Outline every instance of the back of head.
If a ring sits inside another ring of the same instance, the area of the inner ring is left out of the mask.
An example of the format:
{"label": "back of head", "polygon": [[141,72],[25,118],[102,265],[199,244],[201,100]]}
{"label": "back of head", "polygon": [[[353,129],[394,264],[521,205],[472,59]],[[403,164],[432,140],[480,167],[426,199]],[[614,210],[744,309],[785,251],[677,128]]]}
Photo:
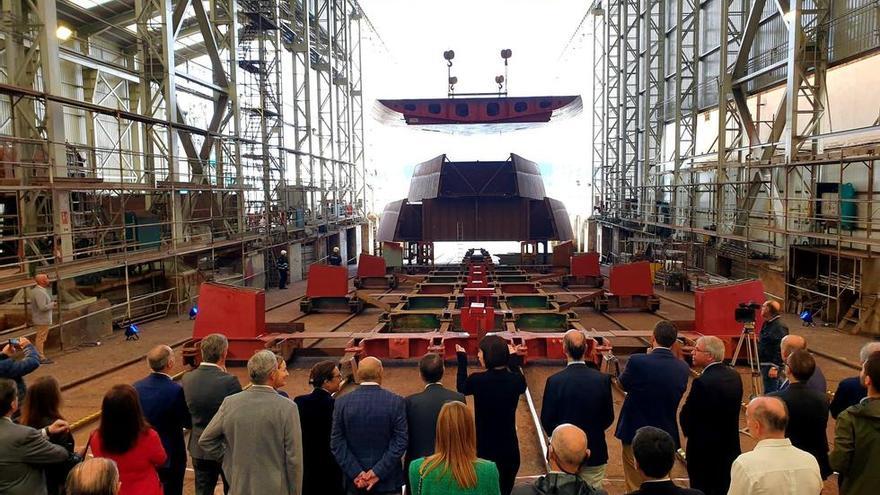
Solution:
{"label": "back of head", "polygon": [[783,337],[780,344],[781,351],[784,356],[788,356],[793,352],[799,350],[807,350],[807,344],[806,339],[802,336],[794,334],[790,334]]}
{"label": "back of head", "polygon": [[702,346],[705,351],[712,357],[713,361],[719,362],[724,360],[726,350],[725,347],[724,341],[715,336],[703,336],[697,339],[697,344]]}
{"label": "back of head", "polygon": [[587,438],[585,432],[576,426],[569,424],[563,424],[556,427],[552,433],[551,438],[551,445],[553,452],[561,466],[567,472],[576,472],[587,456]]}
{"label": "back of head", "polygon": [[336,362],[330,360],[326,360],[315,364],[310,370],[309,377],[309,384],[314,387],[319,388],[323,386],[325,382],[331,381],[334,376],[334,371],[337,366]]}
{"label": "back of head", "polygon": [[860,362],[865,363],[873,353],[880,352],[880,341],[874,341],[866,344],[861,348],[860,353]]}
{"label": "back of head", "polygon": [[657,323],[653,331],[653,336],[656,343],[663,347],[672,347],[677,338],[677,328],[672,322],[663,320]]}
{"label": "back of head", "polygon": [[380,382],[382,377],[383,367],[381,361],[375,357],[369,356],[362,359],[358,364],[357,375],[357,379],[359,383],[370,382]]}
{"label": "back of head", "polygon": [[787,408],[783,400],[774,396],[763,396],[755,398],[751,401],[747,410],[748,415],[755,421],[760,423],[766,435],[779,435],[784,434],[788,423],[788,415]]}
{"label": "back of head", "polygon": [[866,360],[863,366],[863,372],[866,377],[870,378],[870,387],[873,389],[874,393],[880,392],[880,352],[873,352]]}
{"label": "back of head", "polygon": [[474,417],[470,409],[461,402],[454,401],[446,403],[441,409],[437,421],[435,441],[435,454],[426,458],[419,472],[424,475],[436,469],[446,474],[451,474],[461,488],[474,488],[477,482],[475,469],[476,453],[476,437]]}
{"label": "back of head", "polygon": [[73,467],[67,477],[66,490],[67,495],[117,495],[119,486],[119,474],[115,461],[106,458],[96,457],[84,461]]}
{"label": "back of head", "polygon": [[47,420],[63,419],[60,413],[61,399],[61,393],[58,381],[53,377],[48,375],[39,377],[28,386],[22,409],[21,424],[37,428],[44,426],[43,422]]}
{"label": "back of head", "polygon": [[135,444],[140,435],[149,428],[145,421],[137,392],[130,384],[120,384],[112,387],[105,395],[102,402],[101,418],[98,430],[103,448],[109,453],[122,454],[129,451]]}
{"label": "back of head", "polygon": [[810,379],[814,372],[816,367],[815,360],[809,351],[799,349],[793,351],[788,357],[786,362],[788,367],[788,370],[798,382],[805,382]]}
{"label": "back of head", "polygon": [[278,367],[278,362],[275,354],[269,350],[263,350],[256,353],[248,360],[247,367],[250,380],[254,385],[266,385],[269,380],[270,376]]}
{"label": "back of head", "polygon": [[583,360],[584,355],[586,351],[586,336],[581,332],[577,330],[568,330],[564,336],[563,343],[565,352],[572,360],[577,361]]}
{"label": "back of head", "polygon": [[763,308],[764,306],[771,317],[779,315],[781,311],[781,306],[778,301],[772,300],[768,300],[763,303]]}
{"label": "back of head", "polygon": [[444,364],[442,359],[438,353],[428,353],[421,358],[419,362],[419,369],[421,377],[425,383],[435,383],[440,382],[444,374]]}
{"label": "back of head", "polygon": [[489,369],[508,365],[509,361],[509,353],[507,341],[496,335],[486,335],[480,342],[479,347],[483,354],[483,359],[485,366]]}
{"label": "back of head", "polygon": [[639,469],[648,477],[657,479],[666,477],[672,469],[674,463],[675,445],[671,436],[664,430],[650,426],[646,426],[638,429],[632,443],[633,453]]}
{"label": "back of head", "polygon": [[202,361],[215,364],[219,362],[225,354],[228,348],[228,340],[225,335],[216,333],[204,337],[200,342],[200,348],[202,357]]}
{"label": "back of head", "polygon": [[0,416],[6,416],[12,412],[13,404],[17,398],[17,385],[13,380],[5,378],[0,378]]}
{"label": "back of head", "polygon": [[158,372],[164,371],[173,355],[172,349],[166,345],[160,345],[156,346],[148,352],[147,357],[148,364],[153,372]]}

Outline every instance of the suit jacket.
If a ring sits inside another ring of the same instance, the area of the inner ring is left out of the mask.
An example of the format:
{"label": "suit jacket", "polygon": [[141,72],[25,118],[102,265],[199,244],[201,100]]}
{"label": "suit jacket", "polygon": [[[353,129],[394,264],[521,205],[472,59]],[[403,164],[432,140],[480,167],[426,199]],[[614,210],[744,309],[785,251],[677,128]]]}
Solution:
{"label": "suit jacket", "polygon": [[829,407],[831,415],[836,419],[838,415],[850,407],[858,404],[863,398],[867,396],[867,390],[862,384],[859,376],[846,378],[840,382]]}
{"label": "suit jacket", "polygon": [[703,495],[703,492],[698,490],[680,487],[676,486],[671,480],[666,481],[648,482],[642,483],[639,490],[632,492],[627,495]]}
{"label": "suit jacket", "polygon": [[321,388],[315,388],[310,394],[298,396],[294,400],[298,407],[302,433],[303,451],[308,453],[304,459],[303,495],[340,495],[344,493],[342,473],[330,449],[330,442],[334,404],[334,398],[325,390]]}
{"label": "suit jacket", "polygon": [[240,393],[226,398],[202,435],[199,441],[201,448],[214,458],[223,458],[223,471],[230,483],[230,495],[271,494],[301,495],[302,491],[303,467],[303,448],[299,413],[295,403],[277,394],[271,387],[256,385]]}
{"label": "suit jacket", "polygon": [[829,449],[826,432],[829,413],[828,404],[824,395],[813,390],[805,383],[793,383],[784,390],[768,394],[780,398],[786,403],[789,418],[785,436],[790,439],[793,446],[809,453],[815,457],[819,465],[822,478],[826,479],[832,472],[829,461],[828,453]]}
{"label": "suit jacket", "polygon": [[190,429],[192,424],[184,393],[183,387],[164,374],[152,372],[149,376],[135,383],[134,387],[138,393],[145,417],[158,434],[168,458],[168,466],[172,468],[185,468],[186,462],[186,451],[183,432],[184,428]]}
{"label": "suit jacket", "polygon": [[[821,394],[826,395],[828,390],[827,385],[827,381],[821,369],[817,365],[814,372],[807,381],[806,383],[809,388],[816,391]],[[784,390],[792,383],[786,378],[781,383],[778,390]]]}
{"label": "suit jacket", "polygon": [[594,466],[606,464],[608,459],[605,431],[613,423],[614,415],[610,375],[604,374],[581,363],[567,365],[565,369],[549,377],[546,383],[541,410],[541,425],[549,437],[557,426],[567,423],[577,426],[586,433],[591,454],[585,465]]}
{"label": "suit jacket", "polygon": [[685,362],[675,357],[668,348],[655,348],[651,353],[632,355],[619,379],[621,385],[627,393],[619,417],[615,436],[625,444],[631,444],[637,430],[643,426],[653,426],[663,429],[673,437],[677,448],[680,444],[680,440],[676,415],[679,403],[687,387],[690,370]]}
{"label": "suit jacket", "polygon": [[741,452],[739,434],[739,421],[743,389],[742,381],[735,369],[725,363],[716,363],[705,368],[701,376],[692,382],[690,392],[682,407],[679,418],[683,434],[688,438],[686,449],[688,471],[691,475],[691,485],[708,490],[709,484],[726,493],[732,463]]}
{"label": "suit jacket", "polygon": [[47,491],[44,467],[56,463],[66,461],[70,454],[64,447],[53,444],[43,436],[40,431],[30,427],[14,424],[9,418],[0,418],[0,493],[7,495],[45,495]]}
{"label": "suit jacket", "polygon": [[441,409],[445,403],[455,401],[465,403],[465,395],[445,388],[441,383],[428,384],[423,391],[405,398],[408,428],[408,446],[406,454],[405,466],[409,466],[410,462],[421,457],[426,457],[433,454],[435,449],[435,437],[437,420]]}
{"label": "suit jacket", "polygon": [[387,492],[400,490],[405,481],[401,460],[407,447],[408,441],[406,417],[406,408],[404,399],[376,385],[361,385],[360,387],[336,400],[333,416],[333,424],[331,436],[331,449],[345,476],[348,484],[361,473],[372,469],[380,480],[373,488],[373,492]]}
{"label": "suit jacket", "polygon": [[236,377],[225,372],[218,367],[203,363],[198,367],[183,376],[182,383],[187,406],[191,416],[192,429],[190,433],[188,446],[190,454],[193,458],[214,460],[199,445],[199,440],[202,433],[217,412],[220,406],[226,397],[241,391],[240,383]]}

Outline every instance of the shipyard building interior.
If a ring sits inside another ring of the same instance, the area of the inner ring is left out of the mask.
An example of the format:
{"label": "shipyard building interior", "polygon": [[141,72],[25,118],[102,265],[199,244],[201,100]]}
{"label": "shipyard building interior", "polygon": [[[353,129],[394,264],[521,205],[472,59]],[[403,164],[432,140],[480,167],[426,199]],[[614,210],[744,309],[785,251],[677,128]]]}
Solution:
{"label": "shipyard building interior", "polygon": [[0,494],[479,494],[877,494],[880,485],[880,263],[877,259],[880,195],[880,0],[572,0],[522,1],[284,0],[0,0],[0,416]]}

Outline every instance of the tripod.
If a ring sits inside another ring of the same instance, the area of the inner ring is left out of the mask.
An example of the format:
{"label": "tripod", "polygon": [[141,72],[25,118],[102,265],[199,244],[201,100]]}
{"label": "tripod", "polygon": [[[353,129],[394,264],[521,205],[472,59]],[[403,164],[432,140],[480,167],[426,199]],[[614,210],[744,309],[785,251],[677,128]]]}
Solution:
{"label": "tripod", "polygon": [[751,380],[751,393],[750,397],[755,397],[763,394],[763,379],[761,373],[758,351],[758,345],[757,336],[755,332],[755,322],[748,322],[743,324],[743,329],[730,363],[732,367],[735,366],[745,341]]}

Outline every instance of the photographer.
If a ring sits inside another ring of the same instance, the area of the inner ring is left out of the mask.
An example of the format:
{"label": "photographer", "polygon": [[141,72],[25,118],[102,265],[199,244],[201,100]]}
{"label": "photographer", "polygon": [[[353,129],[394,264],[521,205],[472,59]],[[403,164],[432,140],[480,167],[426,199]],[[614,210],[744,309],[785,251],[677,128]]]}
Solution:
{"label": "photographer", "polygon": [[[0,378],[5,378],[13,380],[16,384],[18,391],[18,397],[25,398],[26,386],[23,377],[37,369],[40,365],[40,357],[38,351],[30,341],[24,337],[20,339],[11,339],[2,349],[0,353]],[[18,360],[14,358],[15,354],[20,350],[24,350],[24,356]]]}
{"label": "photographer", "polygon": [[763,321],[758,341],[758,351],[765,395],[775,391],[779,388],[779,370],[783,365],[781,354],[781,341],[790,332],[781,318],[781,308],[778,302],[770,300],[765,302],[761,308],[761,314]]}

